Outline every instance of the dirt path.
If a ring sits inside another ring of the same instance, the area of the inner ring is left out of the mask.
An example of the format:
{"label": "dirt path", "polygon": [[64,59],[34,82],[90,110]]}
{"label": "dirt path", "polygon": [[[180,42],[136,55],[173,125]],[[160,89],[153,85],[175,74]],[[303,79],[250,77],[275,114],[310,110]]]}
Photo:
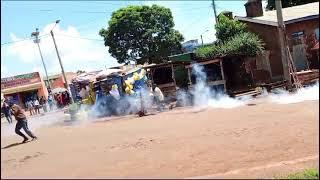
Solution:
{"label": "dirt path", "polygon": [[[208,177],[271,177],[282,172],[318,165],[319,143],[319,101],[310,101],[295,104],[281,105],[266,103],[249,106],[244,106],[232,109],[211,109],[195,111],[190,109],[181,109],[155,115],[138,118],[127,118],[111,121],[92,123],[79,126],[58,126],[41,128],[36,130],[36,134],[41,138],[37,141],[15,146],[1,150],[1,178],[17,178],[21,177],[30,178],[60,178],[64,177],[75,178],[138,177],[169,178]],[[1,137],[1,148],[20,141],[20,137]]]}

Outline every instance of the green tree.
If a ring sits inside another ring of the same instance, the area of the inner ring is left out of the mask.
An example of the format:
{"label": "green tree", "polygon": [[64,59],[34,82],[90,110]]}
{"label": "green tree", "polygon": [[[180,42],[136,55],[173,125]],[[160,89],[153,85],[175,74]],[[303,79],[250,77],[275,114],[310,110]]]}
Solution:
{"label": "green tree", "polygon": [[[300,5],[306,4],[314,2],[318,2],[320,0],[282,0],[281,3],[283,8],[295,6]],[[266,9],[269,10],[273,10],[277,9],[275,7],[275,0],[268,0],[267,3]]]}
{"label": "green tree", "polygon": [[196,51],[196,55],[200,58],[207,59],[205,58],[210,58],[228,56],[254,56],[260,53],[264,50],[264,44],[260,38],[256,35],[250,32],[249,33],[245,24],[231,18],[229,18],[222,14],[221,13],[218,17],[219,23],[215,25],[217,41],[214,44],[200,47]]}
{"label": "green tree", "polygon": [[223,13],[219,14],[218,18],[219,24],[218,22],[215,26],[216,32],[216,37],[218,41],[224,42],[232,38],[236,35],[247,31],[247,27],[246,24],[243,23],[233,19],[226,17]]}
{"label": "green tree", "polygon": [[119,63],[127,63],[131,60],[138,60],[139,63],[149,62],[150,63],[160,63],[168,56],[174,53],[181,53],[181,43],[184,39],[182,35],[178,31],[173,29],[174,26],[173,17],[170,9],[156,5],[151,6],[129,6],[125,8],[122,8],[114,12],[108,24],[109,25],[107,29],[101,29],[99,33],[104,39],[105,43],[104,44],[109,47],[109,53],[116,58]]}

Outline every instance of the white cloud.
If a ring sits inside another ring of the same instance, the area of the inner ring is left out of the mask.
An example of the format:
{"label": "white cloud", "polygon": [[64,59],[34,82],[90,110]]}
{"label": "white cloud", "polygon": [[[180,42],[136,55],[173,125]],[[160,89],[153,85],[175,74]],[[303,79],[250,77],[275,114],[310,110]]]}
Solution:
{"label": "white cloud", "polygon": [[8,55],[15,55],[24,62],[29,63],[33,61],[36,58],[35,49],[34,43],[31,41],[22,41],[20,40],[24,40],[22,38],[18,38],[15,34],[11,33],[10,34],[10,38],[11,36],[12,41],[21,41],[21,42],[18,43],[14,43],[7,48],[8,52]]}
{"label": "white cloud", "polygon": [[5,65],[1,64],[1,77],[4,77],[8,75],[8,69]]}
{"label": "white cloud", "polygon": [[[54,29],[54,35],[65,71],[76,71],[80,69],[88,71],[102,69],[106,66],[114,66],[118,65],[117,61],[109,55],[103,41],[93,41],[79,38],[83,38],[78,30],[74,27],[70,26],[62,30],[58,24]],[[23,41],[21,42],[12,44],[5,50],[10,56],[14,57],[23,62],[34,66],[34,68],[28,71],[41,71],[44,75],[44,70],[38,48],[33,41]],[[60,73],[61,69],[59,63],[52,38],[49,34],[54,25],[55,24],[49,24],[40,31],[40,46],[47,69],[49,75],[50,74]],[[13,33],[10,34],[12,41],[18,41],[22,39],[18,37]],[[9,69],[15,67],[10,67],[7,65]]]}
{"label": "white cloud", "polygon": [[[215,40],[214,17],[210,15],[210,11],[213,15],[212,9],[210,7],[211,2],[209,1],[152,1],[145,1],[144,4],[149,5],[155,4],[169,8],[170,8],[174,19],[175,25],[174,29],[177,29],[184,37],[186,41],[193,39],[198,39],[201,44],[200,34],[203,33],[203,37],[204,43],[212,42]],[[203,12],[208,12],[206,16],[203,16]],[[209,32],[204,33],[206,30]]]}

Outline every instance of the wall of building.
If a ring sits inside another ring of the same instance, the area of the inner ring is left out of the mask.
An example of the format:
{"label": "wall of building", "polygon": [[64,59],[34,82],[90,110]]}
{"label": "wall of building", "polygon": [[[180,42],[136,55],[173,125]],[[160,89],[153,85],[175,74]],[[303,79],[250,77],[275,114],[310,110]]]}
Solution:
{"label": "wall of building", "polygon": [[58,88],[58,87],[62,88],[66,87],[64,85],[64,81],[61,75],[60,77],[59,77],[51,83],[52,90],[53,89]]}
{"label": "wall of building", "polygon": [[[283,68],[281,58],[281,53],[278,28],[274,26],[267,25],[248,22],[244,22],[248,25],[248,30],[258,35],[262,39],[265,44],[266,50],[270,50],[269,60],[271,68],[271,75],[273,80],[277,80],[283,78]],[[286,30],[289,40],[289,45],[292,51],[291,34],[297,32],[303,31],[307,37],[310,37],[315,34],[315,30],[319,27],[318,19],[314,20],[309,20],[290,24],[286,26]],[[307,46],[308,60],[312,60],[312,62],[317,62],[317,56],[312,53],[310,49],[314,46],[314,42],[311,42],[309,38],[306,40]]]}
{"label": "wall of building", "polygon": [[279,43],[279,38],[278,31],[277,27],[261,24],[246,22],[248,26],[248,30],[256,34],[262,39],[265,44],[265,49],[270,51],[269,56],[269,62],[271,69],[271,75],[273,79],[277,80],[282,78],[283,76],[283,68],[281,58],[281,51]]}
{"label": "wall of building", "polygon": [[38,89],[38,96],[39,98],[43,96],[44,97],[46,98],[44,99],[48,99],[48,91],[46,87],[45,83],[42,76],[40,74],[41,83],[41,87],[42,88]]}
{"label": "wall of building", "polygon": [[[59,74],[57,78],[56,76],[54,80],[50,80],[52,81],[51,84],[51,88],[53,89],[61,87],[59,88],[65,88],[65,82],[63,78],[62,74]],[[76,73],[68,72],[66,74],[66,79],[67,77],[68,84],[70,84],[72,79],[76,77],[77,75]]]}
{"label": "wall of building", "polygon": [[294,23],[287,25],[286,26],[286,31],[288,35],[288,36],[295,32],[304,31],[306,35],[311,36],[309,35],[315,34],[315,31],[318,27],[319,29],[319,19],[312,19],[314,20],[309,20],[301,22]]}
{"label": "wall of building", "polygon": [[[318,58],[316,54],[311,51],[311,48],[317,43],[316,31],[316,29],[319,29],[319,19],[315,19],[311,20],[300,22],[290,24],[286,26],[286,31],[289,38],[292,38],[292,34],[295,33],[300,32],[304,32],[305,44],[306,52],[308,61],[310,68],[318,68]],[[289,45],[292,53],[293,41],[291,40],[289,40]]]}

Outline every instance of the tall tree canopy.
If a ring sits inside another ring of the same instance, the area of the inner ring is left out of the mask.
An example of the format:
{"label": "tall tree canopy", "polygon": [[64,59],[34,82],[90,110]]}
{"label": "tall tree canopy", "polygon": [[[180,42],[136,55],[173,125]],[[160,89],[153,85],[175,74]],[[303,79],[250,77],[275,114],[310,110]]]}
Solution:
{"label": "tall tree canopy", "polygon": [[149,62],[150,63],[159,63],[169,55],[181,52],[181,43],[184,39],[182,35],[178,31],[173,29],[174,26],[173,17],[170,9],[156,5],[150,6],[129,6],[125,8],[122,8],[114,12],[108,24],[109,25],[107,29],[101,29],[99,33],[103,38],[104,36],[105,46],[109,46],[109,53],[118,60],[119,63],[127,63],[131,60],[139,60],[139,63]]}
{"label": "tall tree canopy", "polygon": [[[301,5],[314,2],[318,2],[320,0],[282,0],[281,3],[283,8],[290,7],[294,6]],[[275,7],[275,0],[269,0],[267,1],[267,5],[266,9],[269,10],[273,10],[277,9]]]}

